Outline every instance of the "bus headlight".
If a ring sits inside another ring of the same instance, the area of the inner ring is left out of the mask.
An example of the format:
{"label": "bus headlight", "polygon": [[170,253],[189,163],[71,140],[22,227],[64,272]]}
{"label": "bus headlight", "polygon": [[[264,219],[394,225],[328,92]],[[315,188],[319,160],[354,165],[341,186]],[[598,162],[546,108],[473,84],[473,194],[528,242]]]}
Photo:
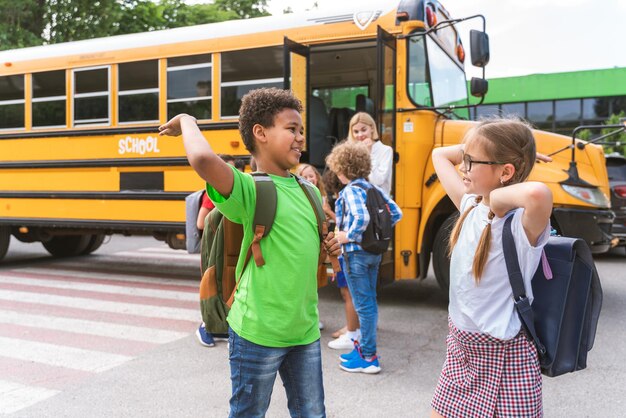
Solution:
{"label": "bus headlight", "polygon": [[561,184],[562,188],[569,194],[576,198],[599,207],[604,207],[608,208],[610,205],[609,201],[607,197],[599,188],[595,187],[583,187]]}

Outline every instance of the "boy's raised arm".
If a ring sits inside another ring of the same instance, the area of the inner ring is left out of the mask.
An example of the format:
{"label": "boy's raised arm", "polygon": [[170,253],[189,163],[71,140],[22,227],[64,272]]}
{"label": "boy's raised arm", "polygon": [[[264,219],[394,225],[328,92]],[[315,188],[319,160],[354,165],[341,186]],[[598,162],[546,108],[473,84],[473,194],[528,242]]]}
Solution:
{"label": "boy's raised arm", "polygon": [[178,136],[182,134],[183,138],[183,142],[189,163],[198,174],[202,178],[223,196],[228,197],[232,190],[234,179],[232,168],[219,157],[211,148],[199,129],[195,118],[186,114],[179,114],[163,125],[159,127],[159,135]]}

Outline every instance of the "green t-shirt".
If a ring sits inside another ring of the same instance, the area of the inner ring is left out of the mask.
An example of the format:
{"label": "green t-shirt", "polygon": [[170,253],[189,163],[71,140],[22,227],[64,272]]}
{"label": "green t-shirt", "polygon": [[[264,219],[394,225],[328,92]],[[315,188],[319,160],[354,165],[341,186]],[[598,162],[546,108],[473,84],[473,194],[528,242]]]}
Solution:
{"label": "green t-shirt", "polygon": [[[260,244],[265,263],[263,267],[257,267],[252,257],[249,261],[241,278],[232,307],[227,318],[230,327],[240,336],[256,344],[271,347],[284,347],[309,344],[320,338],[318,309],[317,270],[320,245],[315,213],[304,192],[293,177],[271,176],[277,190],[277,208],[274,222],[269,235],[262,239]],[[252,240],[252,229],[256,200],[255,182],[252,177],[233,168],[234,177],[233,190],[228,198],[223,197],[214,188],[207,184],[207,193],[218,209],[232,222],[243,224],[244,234],[240,256],[237,264],[236,273],[239,278],[247,250]]]}

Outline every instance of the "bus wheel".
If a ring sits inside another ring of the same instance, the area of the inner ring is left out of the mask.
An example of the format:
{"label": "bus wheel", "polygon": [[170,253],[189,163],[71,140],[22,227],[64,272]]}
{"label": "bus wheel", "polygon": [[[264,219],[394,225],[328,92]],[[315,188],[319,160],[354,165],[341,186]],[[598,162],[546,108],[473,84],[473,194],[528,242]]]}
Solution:
{"label": "bus wheel", "polygon": [[2,260],[6,254],[8,250],[11,235],[10,228],[6,226],[0,226],[0,260]]}
{"label": "bus wheel", "polygon": [[86,255],[91,253],[97,250],[102,244],[105,238],[105,234],[93,234],[95,235],[91,235],[91,237],[86,247],[80,254],[82,255]]}
{"label": "bus wheel", "polygon": [[90,242],[92,235],[86,234],[88,235],[76,235],[56,236],[48,241],[42,243],[46,250],[52,255],[56,257],[64,257],[80,255],[87,247]]}
{"label": "bus wheel", "polygon": [[458,214],[453,214],[445,220],[437,232],[433,245],[433,268],[436,279],[440,287],[445,293],[447,298],[448,295],[450,279],[450,260],[448,256],[448,248],[450,233],[458,217]]}

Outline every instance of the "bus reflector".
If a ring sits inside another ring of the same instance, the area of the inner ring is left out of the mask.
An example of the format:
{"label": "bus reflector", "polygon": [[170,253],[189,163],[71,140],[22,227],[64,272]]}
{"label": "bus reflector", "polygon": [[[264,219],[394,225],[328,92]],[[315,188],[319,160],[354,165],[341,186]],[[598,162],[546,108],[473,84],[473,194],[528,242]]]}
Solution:
{"label": "bus reflector", "polygon": [[403,21],[408,21],[409,19],[409,15],[407,11],[400,11],[402,12],[398,12],[396,16],[396,20],[400,22]]}
{"label": "bus reflector", "polygon": [[621,198],[626,198],[626,186],[624,185],[614,186],[614,192]]}
{"label": "bus reflector", "polygon": [[28,227],[22,226],[23,227],[19,227],[19,233],[22,234],[28,234],[29,230]]}
{"label": "bus reflector", "polygon": [[463,47],[460,43],[458,46],[457,44],[456,50],[457,56],[460,62],[463,63],[464,63],[465,57],[465,52]]}

